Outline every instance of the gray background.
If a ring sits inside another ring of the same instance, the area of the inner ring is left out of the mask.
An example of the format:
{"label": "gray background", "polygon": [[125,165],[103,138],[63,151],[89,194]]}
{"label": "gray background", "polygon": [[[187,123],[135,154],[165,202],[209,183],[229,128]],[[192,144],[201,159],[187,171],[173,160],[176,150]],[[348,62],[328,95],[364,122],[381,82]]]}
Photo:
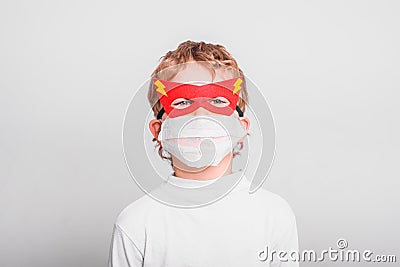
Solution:
{"label": "gray background", "polygon": [[[283,196],[291,205],[297,217],[301,249],[322,250],[334,245],[339,237],[347,238],[351,249],[370,249],[379,254],[395,254],[400,258],[399,170],[399,116],[400,56],[399,17],[400,5],[399,1],[264,1],[259,3],[222,1],[181,2],[85,1],[0,1],[0,120],[0,266],[106,266],[113,222],[121,210],[143,194],[130,178],[122,154],[122,126],[124,113],[133,93],[148,77],[162,55],[187,39],[221,43],[236,57],[245,73],[258,85],[262,84],[276,121],[277,135],[276,161],[264,187]],[[347,264],[305,263],[301,266],[342,266]]]}

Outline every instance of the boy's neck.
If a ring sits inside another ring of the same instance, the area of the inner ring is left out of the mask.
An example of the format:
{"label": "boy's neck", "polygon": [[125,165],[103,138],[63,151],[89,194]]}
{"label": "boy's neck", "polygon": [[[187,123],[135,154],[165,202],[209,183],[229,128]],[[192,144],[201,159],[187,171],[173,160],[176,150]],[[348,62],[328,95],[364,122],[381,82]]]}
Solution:
{"label": "boy's neck", "polygon": [[183,168],[173,167],[174,171],[174,176],[187,179],[200,180],[209,180],[217,178],[223,176],[227,175],[232,174],[232,154],[228,154],[217,166],[210,166],[201,170],[202,171],[194,171],[193,169],[187,168]]}

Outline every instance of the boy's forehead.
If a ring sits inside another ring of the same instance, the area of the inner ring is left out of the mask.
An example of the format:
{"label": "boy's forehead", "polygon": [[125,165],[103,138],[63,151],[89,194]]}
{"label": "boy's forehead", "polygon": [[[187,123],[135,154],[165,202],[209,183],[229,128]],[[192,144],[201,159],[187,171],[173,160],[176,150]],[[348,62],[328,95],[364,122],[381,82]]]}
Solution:
{"label": "boy's forehead", "polygon": [[229,71],[225,68],[219,67],[221,68],[214,68],[215,76],[213,80],[212,71],[201,63],[196,62],[187,64],[176,73],[176,75],[169,81],[182,83],[197,82],[201,82],[208,83],[221,81],[231,79],[235,77],[232,71]]}

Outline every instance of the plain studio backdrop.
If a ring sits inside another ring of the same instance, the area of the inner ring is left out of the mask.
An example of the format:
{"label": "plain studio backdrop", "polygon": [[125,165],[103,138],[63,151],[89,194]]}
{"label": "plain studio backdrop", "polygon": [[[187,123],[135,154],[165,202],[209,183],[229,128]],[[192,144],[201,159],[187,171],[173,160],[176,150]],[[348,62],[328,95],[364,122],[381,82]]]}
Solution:
{"label": "plain studio backdrop", "polygon": [[[291,205],[296,215],[301,249],[321,250],[335,247],[338,238],[346,238],[350,249],[370,249],[376,254],[394,254],[400,257],[399,161],[400,65],[400,3],[396,1],[263,1],[254,2],[214,1],[181,2],[175,1],[10,1],[0,2],[0,120],[0,266],[9,267],[25,266],[36,267],[106,266],[114,220],[123,208],[144,194],[133,181],[125,165],[122,149],[122,127],[125,111],[135,90],[148,78],[162,55],[187,39],[223,44],[233,54],[246,74],[261,87],[274,115],[277,137],[276,158],[269,176],[263,187],[284,197]],[[345,266],[343,262],[327,263],[302,263],[301,266]],[[354,263],[350,266],[364,266],[365,263]],[[396,264],[382,264],[378,266],[392,266]]]}

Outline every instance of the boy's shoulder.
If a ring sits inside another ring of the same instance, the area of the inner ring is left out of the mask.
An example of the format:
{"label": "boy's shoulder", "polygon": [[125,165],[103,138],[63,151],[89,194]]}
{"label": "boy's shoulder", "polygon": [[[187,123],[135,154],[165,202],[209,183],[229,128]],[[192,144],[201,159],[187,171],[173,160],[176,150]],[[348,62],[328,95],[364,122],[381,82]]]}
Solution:
{"label": "boy's shoulder", "polygon": [[119,214],[114,225],[122,232],[140,248],[144,248],[146,237],[146,228],[151,228],[151,225],[159,221],[160,216],[162,216],[163,212],[162,208],[165,206],[152,198],[147,194],[134,201],[124,208]]}
{"label": "boy's shoulder", "polygon": [[291,209],[291,208],[288,202],[285,198],[278,194],[270,191],[267,189],[261,187],[258,191],[254,193],[255,197],[258,197],[266,202],[263,203],[265,204],[273,206],[280,208],[287,209],[285,208]]}
{"label": "boy's shoulder", "polygon": [[157,214],[157,210],[160,209],[161,204],[152,198],[147,194],[134,201],[124,208],[119,214],[117,218],[116,223],[123,228],[126,228],[133,225],[137,225],[143,223],[143,225],[148,218],[153,214]]}
{"label": "boy's shoulder", "polygon": [[295,221],[295,215],[291,206],[287,200],[283,197],[276,193],[274,193],[262,187],[254,193],[249,195],[252,200],[253,198],[252,204],[256,210],[266,213],[268,216],[281,221]]}

